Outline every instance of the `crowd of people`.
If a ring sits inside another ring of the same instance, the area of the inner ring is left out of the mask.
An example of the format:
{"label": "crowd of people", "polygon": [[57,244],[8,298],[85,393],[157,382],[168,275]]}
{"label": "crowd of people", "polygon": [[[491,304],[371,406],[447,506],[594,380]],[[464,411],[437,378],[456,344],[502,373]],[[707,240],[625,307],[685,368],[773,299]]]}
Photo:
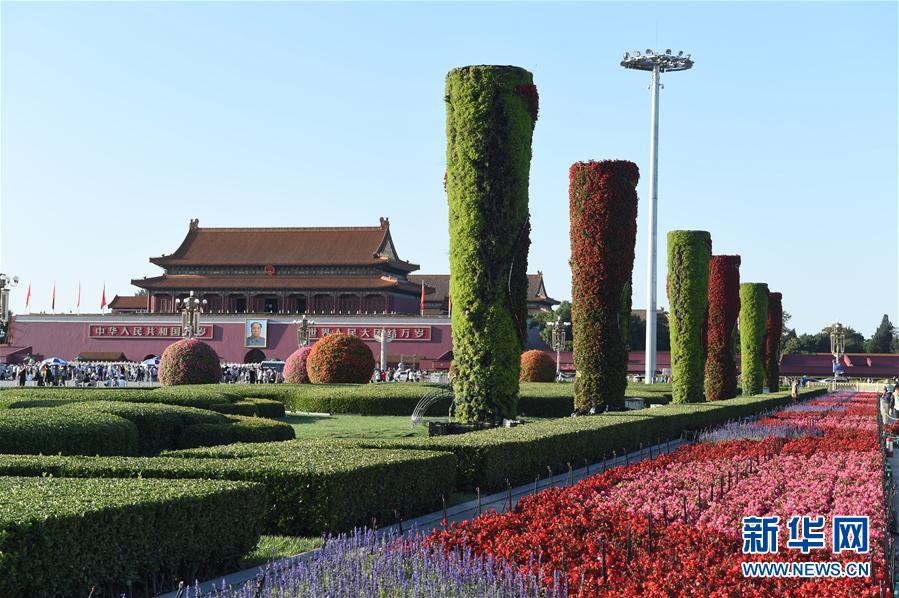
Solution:
{"label": "crowd of people", "polygon": [[[21,364],[5,366],[0,373],[0,381],[11,381],[18,386],[77,386],[123,387],[132,384],[158,384],[158,366],[152,363],[122,362],[71,362],[64,364],[40,363]],[[222,384],[275,384],[284,383],[283,364],[272,364],[222,363]],[[400,364],[396,367],[390,367],[386,369],[375,368],[371,380],[376,383],[429,381],[429,372]]]}
{"label": "crowd of people", "polygon": [[153,384],[158,382],[158,369],[156,365],[131,362],[73,362],[65,364],[38,363],[11,365],[5,368],[2,379],[15,382],[16,386],[69,386],[84,387],[89,386],[122,387],[132,383],[144,383]]}
{"label": "crowd of people", "polygon": [[428,371],[407,367],[401,361],[396,368],[390,367],[386,369],[375,368],[372,376],[371,381],[376,383],[389,382],[420,382],[427,379]]}

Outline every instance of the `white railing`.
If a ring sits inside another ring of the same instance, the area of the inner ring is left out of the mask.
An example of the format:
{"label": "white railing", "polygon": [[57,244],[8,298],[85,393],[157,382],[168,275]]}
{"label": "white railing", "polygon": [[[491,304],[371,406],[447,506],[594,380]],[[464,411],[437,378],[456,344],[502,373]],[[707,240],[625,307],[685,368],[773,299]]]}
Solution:
{"label": "white railing", "polygon": [[826,382],[810,381],[806,383],[806,387],[811,388],[826,388],[831,391],[840,390],[853,390],[859,392],[880,392],[883,388],[883,383],[871,382],[873,383],[848,381],[840,382]]}

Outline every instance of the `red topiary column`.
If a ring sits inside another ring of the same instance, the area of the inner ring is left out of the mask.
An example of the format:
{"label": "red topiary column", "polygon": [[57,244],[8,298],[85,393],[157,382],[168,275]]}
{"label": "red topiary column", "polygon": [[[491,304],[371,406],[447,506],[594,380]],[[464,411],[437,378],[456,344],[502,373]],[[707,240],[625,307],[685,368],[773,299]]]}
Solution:
{"label": "red topiary column", "polygon": [[740,298],[739,294],[740,278],[739,269],[742,259],[737,255],[720,255],[712,257],[709,266],[709,301],[707,323],[707,350],[704,387],[706,401],[729,399],[737,396],[737,383],[733,336],[740,309]]}
{"label": "red topiary column", "polygon": [[779,368],[780,348],[783,326],[782,293],[778,292],[768,292],[768,307],[766,327],[765,356],[765,386],[772,392],[777,392],[779,388],[779,379],[780,375]]}
{"label": "red topiary column", "polygon": [[630,313],[630,285],[635,252],[638,168],[630,161],[576,162],[570,169],[570,220],[574,362],[577,372],[574,393],[574,406],[581,411],[596,408],[623,409],[627,367],[627,327],[621,316]]}

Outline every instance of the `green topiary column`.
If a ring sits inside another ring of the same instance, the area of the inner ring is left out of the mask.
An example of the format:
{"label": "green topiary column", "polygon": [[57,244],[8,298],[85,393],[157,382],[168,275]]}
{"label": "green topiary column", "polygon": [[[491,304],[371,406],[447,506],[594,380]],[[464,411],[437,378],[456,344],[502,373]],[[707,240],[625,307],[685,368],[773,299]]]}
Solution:
{"label": "green topiary column", "polygon": [[627,370],[627,325],[630,313],[630,284],[635,253],[638,168],[633,162],[618,160],[574,163],[570,169],[570,223],[572,286],[572,311],[574,362],[577,373],[574,390],[574,404],[577,410],[602,409],[623,410]]}
{"label": "green topiary column", "polygon": [[764,370],[766,327],[768,308],[768,288],[766,283],[741,283],[740,288],[740,299],[741,303],[739,321],[741,353],[741,368],[742,394],[748,396],[760,394],[763,388],[765,375]]}
{"label": "green topiary column", "polygon": [[782,293],[778,292],[769,292],[768,297],[765,351],[765,386],[772,392],[777,392],[779,388],[780,369],[779,371],[780,345],[783,326]]}
{"label": "green topiary column", "polygon": [[673,381],[673,403],[692,403],[704,401],[704,366],[705,362],[704,339],[706,317],[708,305],[709,265],[712,250],[710,233],[703,231],[670,231],[667,236],[668,248],[668,276],[667,291],[670,308],[670,320],[671,358]]}
{"label": "green topiary column", "polygon": [[457,374],[454,384],[457,417],[464,422],[497,420],[516,416],[521,348],[520,336],[526,316],[526,258],[529,241],[528,186],[532,133],[537,116],[538,98],[532,75],[522,68],[507,66],[468,66],[449,71],[446,82],[447,128],[447,186],[449,214],[453,352]]}

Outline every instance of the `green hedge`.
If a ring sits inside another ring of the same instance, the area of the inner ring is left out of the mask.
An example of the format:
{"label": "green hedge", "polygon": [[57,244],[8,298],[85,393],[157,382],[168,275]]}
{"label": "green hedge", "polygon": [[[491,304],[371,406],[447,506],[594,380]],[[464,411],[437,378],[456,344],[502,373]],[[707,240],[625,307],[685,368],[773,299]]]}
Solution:
{"label": "green hedge", "polygon": [[[790,403],[789,392],[698,404],[674,404],[643,410],[533,422],[516,428],[487,430],[454,436],[373,441],[349,441],[356,446],[423,449],[452,452],[457,457],[459,488],[469,490],[479,487],[483,490],[504,489],[507,478],[514,485],[533,481],[536,475],[546,477],[548,465],[559,475],[566,471],[568,462],[574,467],[582,467],[585,459],[593,463],[624,449],[631,450],[657,441],[678,437],[686,430],[695,430],[722,424],[731,419],[743,417]],[[824,389],[810,389],[801,394],[805,398],[824,393]],[[217,450],[231,451],[233,447],[223,447]]]}
{"label": "green hedge", "polygon": [[455,68],[446,75],[447,187],[449,213],[453,353],[457,372],[454,384],[457,417],[464,422],[513,418],[517,413],[518,384],[521,348],[519,335],[524,318],[522,284],[526,290],[527,245],[529,241],[528,185],[532,134],[537,115],[537,93],[531,72],[515,66],[479,66]]}
{"label": "green hedge", "polygon": [[740,299],[741,303],[739,319],[741,354],[741,382],[744,396],[761,393],[765,380],[765,369],[764,365],[766,338],[766,323],[768,312],[768,288],[766,283],[741,283],[740,288]]}
{"label": "green hedge", "polygon": [[54,400],[59,401],[119,401],[135,403],[158,403],[208,409],[214,404],[234,402],[242,397],[238,394],[229,392],[226,385],[193,385],[189,386],[149,388],[106,388],[54,387],[13,387],[0,390],[0,409],[15,406],[18,401]]}
{"label": "green hedge", "polygon": [[[235,446],[246,455],[261,455],[250,458],[231,458],[227,452],[208,453],[222,458],[199,458],[196,451],[177,452],[165,457],[57,457],[0,455],[0,475],[79,477],[203,478],[258,482],[264,486],[266,502],[270,505],[265,527],[271,533],[307,535],[350,530],[353,526],[370,525],[373,517],[382,522],[393,522],[395,509],[403,518],[433,511],[439,507],[441,494],[449,496],[455,486],[455,458],[450,453],[408,450],[356,448],[346,443],[295,442],[258,444]],[[260,446],[276,451],[276,457],[251,448]]]}
{"label": "green hedge", "polygon": [[671,364],[673,379],[673,403],[695,403],[704,402],[704,371],[705,361],[704,330],[708,306],[709,280],[709,265],[712,251],[710,234],[705,231],[676,230],[668,232],[668,271],[667,290],[670,306],[669,322],[671,347]]}
{"label": "green hedge", "polygon": [[217,412],[234,415],[252,416],[268,418],[279,418],[285,415],[285,405],[280,401],[262,398],[246,398],[230,403],[218,403],[210,405],[209,409]]}
{"label": "green hedge", "polygon": [[132,455],[138,453],[139,439],[138,428],[129,420],[110,413],[100,413],[82,412],[65,407],[0,410],[0,453],[22,454],[107,455]]}
{"label": "green hedge", "polygon": [[286,423],[262,418],[239,416],[225,416],[225,421],[218,423],[199,423],[186,427],[177,446],[181,448],[190,448],[204,446],[211,446],[241,442],[266,442],[290,440],[295,438],[295,433],[293,427]]}
{"label": "green hedge", "polygon": [[152,591],[151,579],[187,579],[203,572],[220,573],[223,565],[233,564],[259,541],[265,505],[264,496],[257,485],[229,482],[189,480],[132,480],[33,478],[0,477],[0,596],[87,596],[95,585],[100,595],[114,595],[142,587]]}
{"label": "green hedge", "polygon": [[152,455],[166,449],[186,448],[240,442],[279,441],[295,438],[294,430],[289,424],[262,418],[223,415],[212,411],[163,404],[98,401],[80,402],[76,401],[49,408],[19,408],[0,410],[0,453],[27,454],[106,455]]}

